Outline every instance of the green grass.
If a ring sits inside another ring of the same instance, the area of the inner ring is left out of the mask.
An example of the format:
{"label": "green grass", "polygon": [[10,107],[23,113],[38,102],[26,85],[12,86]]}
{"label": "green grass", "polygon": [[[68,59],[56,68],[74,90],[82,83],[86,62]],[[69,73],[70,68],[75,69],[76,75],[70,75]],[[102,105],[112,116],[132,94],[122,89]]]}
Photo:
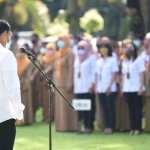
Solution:
{"label": "green grass", "polygon": [[[101,132],[97,131],[89,135],[80,135],[76,133],[71,132],[73,133],[66,132],[62,133],[63,132],[55,132],[55,129],[53,124],[52,127],[52,144],[53,150],[149,150],[150,148],[150,135],[147,133],[143,133],[139,135],[129,135],[129,133],[117,132],[111,135],[105,135]],[[37,116],[37,123],[34,124],[30,126],[25,126],[17,127],[17,135],[14,150],[49,150],[49,132],[48,130],[49,128],[47,124],[41,123],[39,122],[41,118],[40,119],[40,114],[41,110],[39,110]]]}

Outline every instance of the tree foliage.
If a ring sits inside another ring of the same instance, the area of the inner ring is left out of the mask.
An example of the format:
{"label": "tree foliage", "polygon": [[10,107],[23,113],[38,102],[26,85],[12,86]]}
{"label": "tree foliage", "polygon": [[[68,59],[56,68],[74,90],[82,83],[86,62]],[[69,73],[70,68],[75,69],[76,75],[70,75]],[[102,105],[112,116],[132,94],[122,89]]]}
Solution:
{"label": "tree foliage", "polygon": [[53,35],[68,34],[69,32],[69,24],[66,22],[67,12],[63,10],[60,10],[58,15],[57,16],[54,20],[54,21],[50,23],[48,30],[48,34]]}
{"label": "tree foliage", "polygon": [[50,17],[49,15],[47,6],[39,0],[1,0],[0,3],[0,7],[3,11],[1,18],[5,19],[9,21],[12,27],[12,29],[16,29],[18,27],[22,26],[27,23],[27,22],[30,18],[31,21],[30,24],[32,29],[36,32],[41,34],[45,34],[46,32],[46,30],[50,22]]}
{"label": "tree foliage", "polygon": [[80,18],[80,24],[81,28],[85,30],[86,32],[91,33],[98,31],[103,30],[104,26],[104,21],[102,17],[96,9],[92,9],[88,11],[84,14],[84,16]]}

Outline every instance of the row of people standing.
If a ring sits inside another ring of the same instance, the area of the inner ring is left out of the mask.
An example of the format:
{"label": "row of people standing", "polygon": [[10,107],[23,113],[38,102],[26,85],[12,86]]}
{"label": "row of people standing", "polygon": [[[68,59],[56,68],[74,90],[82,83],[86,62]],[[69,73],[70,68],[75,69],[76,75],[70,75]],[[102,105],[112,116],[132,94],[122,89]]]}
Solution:
{"label": "row of people standing", "polygon": [[[80,41],[76,47],[77,49],[76,56],[72,53],[68,36],[60,36],[57,44],[51,43],[47,44],[46,48],[46,52],[44,56],[40,56],[38,57],[45,71],[48,75],[54,82],[60,90],[67,98],[71,102],[75,97],[81,99],[91,99],[92,103],[92,107],[91,111],[85,111],[79,112],[79,117],[77,116],[77,112],[73,112],[63,100],[58,93],[54,92],[52,96],[53,114],[57,132],[58,131],[74,131],[78,129],[78,121],[83,120],[84,122],[84,129],[80,133],[91,133],[94,128],[95,110],[95,95],[97,98],[97,94],[93,93],[99,93],[99,101],[100,109],[102,108],[101,114],[98,114],[98,119],[103,113],[105,133],[112,133],[114,129],[120,129],[131,130],[131,134],[132,133],[138,134],[141,130],[141,111],[142,107],[141,98],[142,92],[137,90],[128,91],[132,89],[128,87],[130,84],[133,86],[129,80],[133,80],[135,75],[138,82],[140,86],[141,76],[136,75],[140,72],[143,73],[145,67],[137,65],[142,65],[141,59],[137,55],[133,55],[132,49],[136,54],[136,48],[132,42],[130,41],[124,44],[124,52],[122,55],[120,60],[118,62],[117,49],[115,52],[112,45],[108,38],[102,38],[97,46],[99,50],[99,53],[91,53],[91,46],[90,41],[84,38]],[[21,87],[25,103],[29,100],[29,110],[24,113],[27,114],[26,125],[32,123],[35,115],[37,108],[38,98],[40,97],[41,101],[40,102],[43,107],[43,111],[44,121],[48,123],[48,102],[47,83],[37,72],[37,70],[34,70],[32,64],[24,57],[23,61],[24,63],[24,69],[18,65],[18,72],[20,67],[23,71],[25,75],[23,79],[23,72],[20,76],[20,80],[24,81]],[[134,100],[127,100],[127,103],[123,100],[124,98],[121,91],[122,87],[125,94],[125,98],[130,97],[131,93],[139,98],[139,104],[134,111],[134,104]],[[121,77],[121,73],[117,70],[122,70],[123,75],[126,81],[128,81],[120,85]],[[29,112],[30,109],[34,109],[34,114],[32,118]],[[25,74],[25,70],[31,66],[32,70]],[[27,98],[27,92],[32,91],[32,94],[30,93],[30,98]],[[117,81],[114,79],[119,75],[119,80]],[[126,55],[132,55],[132,60]],[[27,78],[32,80],[32,85],[29,79],[26,83]],[[122,69],[118,68],[122,63]],[[58,52],[56,52],[56,46],[58,47]],[[138,67],[143,70],[139,70],[137,71]],[[129,54],[125,52],[129,50]],[[33,103],[33,97],[37,97],[35,98]],[[139,96],[136,93],[140,92]],[[27,121],[30,118],[32,121]],[[126,60],[121,61],[122,58]],[[94,79],[96,73],[96,80]],[[129,122],[132,124],[131,128]],[[138,118],[136,115],[138,112]],[[129,115],[131,120],[129,121]],[[26,87],[31,87],[31,89]],[[135,122],[137,123],[135,126]]]}
{"label": "row of people standing", "polygon": [[[98,47],[101,58],[97,61],[96,68],[95,92],[99,94],[99,99],[102,110],[104,121],[104,133],[108,134],[112,133],[114,129],[121,129],[130,130],[130,134],[140,134],[142,127],[142,122],[143,94],[145,90],[144,83],[144,73],[146,69],[144,62],[141,56],[138,56],[137,48],[134,43],[130,40],[126,43],[124,51],[124,57],[123,61],[118,60],[114,54],[112,46],[110,43],[108,38],[103,38],[103,39]],[[74,84],[75,87],[80,85],[80,92],[84,87],[84,82],[80,79],[85,73],[78,71],[73,74],[78,78],[78,84],[76,81]],[[86,128],[86,121],[84,117],[87,118],[83,111],[82,113],[84,122],[85,129],[81,133],[92,133],[92,128]],[[122,116],[117,112],[118,118],[115,117],[117,106],[127,107],[122,114]],[[115,107],[116,99],[117,94],[118,96],[118,101],[125,97],[126,102],[122,102],[127,105],[125,106],[121,105],[121,103]],[[80,49],[80,44],[77,52],[80,58],[80,52],[82,47],[82,53],[86,59],[86,54],[84,49],[86,49],[83,43]],[[120,125],[116,125],[122,118],[123,117],[121,124],[125,123],[125,120],[128,120],[128,124],[122,128]],[[118,84],[118,90],[117,85],[116,79],[118,73],[120,78]],[[146,130],[149,128],[147,124],[149,120],[146,116]],[[85,66],[81,69],[86,72],[87,70]],[[120,73],[119,75],[119,69],[118,65],[121,66]],[[86,76],[86,82],[90,81]],[[84,63],[81,62],[80,66],[86,62],[84,59]],[[149,115],[146,109],[146,115],[150,116]],[[89,65],[89,68],[92,64],[92,61]],[[79,94],[85,94],[84,91]],[[145,51],[149,49],[145,47]],[[90,94],[89,96],[85,98],[90,98]],[[85,97],[78,97],[83,99]],[[146,53],[146,56],[150,54]],[[88,116],[90,117],[90,111]],[[88,90],[91,91],[90,87]],[[88,56],[87,58],[86,60],[88,60]],[[126,115],[129,114],[129,116]],[[91,79],[92,81],[92,76]]]}
{"label": "row of people standing", "polygon": [[[104,132],[107,133],[112,133],[113,129],[122,129],[129,130],[130,128],[130,134],[139,134],[141,130],[142,126],[142,115],[143,101],[144,91],[146,90],[145,98],[146,96],[145,114],[146,122],[145,131],[150,131],[149,120],[149,94],[148,96],[149,90],[149,70],[150,66],[149,55],[149,37],[146,37],[145,42],[145,49],[140,55],[142,56],[138,56],[138,51],[136,46],[135,45],[131,40],[127,40],[123,41],[124,50],[123,57],[121,55],[121,60],[120,58],[118,62],[120,70],[119,74],[116,76],[120,77],[117,83],[121,83],[122,84],[118,84],[118,90],[116,90],[118,97],[117,95],[116,105],[116,107],[112,97],[111,100],[107,102],[111,94],[109,94],[110,89],[112,94],[115,90],[113,88],[113,84],[110,88],[108,85],[105,91],[105,92],[107,99],[105,99],[105,104],[101,101],[105,98],[99,96],[100,98],[100,103],[103,110],[105,128]],[[100,47],[99,50],[102,55],[103,56],[107,54],[107,59],[108,57],[110,52],[109,47],[105,45],[105,49]],[[108,72],[104,75],[100,68],[98,69],[100,78],[101,79],[105,78],[109,73],[108,73],[113,67],[112,65],[111,69],[106,68]],[[108,123],[113,122],[113,126],[111,126],[111,129],[107,127]],[[112,119],[114,115],[114,109],[116,112],[116,119]],[[98,61],[104,62],[104,57]],[[112,80],[113,78],[114,73],[111,74]],[[126,101],[120,101],[125,98]],[[146,60],[144,64],[143,58]],[[145,90],[144,84],[146,85],[146,89]],[[144,82],[144,79],[146,79],[146,82]],[[102,66],[105,67],[104,63]],[[103,85],[101,83],[100,87]],[[111,80],[108,81],[111,83]],[[114,80],[115,85],[116,81]],[[113,64],[112,62],[110,66]],[[121,105],[121,109],[119,108]],[[128,114],[129,112],[129,116],[128,118]],[[101,93],[98,94],[101,95]],[[146,70],[146,75],[145,73]],[[106,85],[108,84],[103,84]],[[130,122],[129,120],[130,117]]]}
{"label": "row of people standing", "polygon": [[[74,55],[71,50],[69,36],[60,36],[58,42],[57,40],[57,44],[53,43],[48,43],[46,46],[46,52],[44,56],[42,55],[38,55],[38,59],[49,78],[51,78],[57,86],[57,87],[67,99],[71,102],[72,102],[72,100],[75,96],[73,90],[73,65],[75,56]],[[47,83],[37,70],[28,59],[25,54],[20,53],[17,49],[14,53],[16,57],[18,68],[18,73],[20,80],[21,83],[22,101],[26,106],[26,109],[24,113],[25,119],[25,125],[33,123],[36,111],[37,109],[40,104],[43,108],[43,118],[45,122],[48,122],[48,96]],[[76,131],[78,128],[78,119],[77,112],[71,110],[66,103],[56,91],[53,93],[52,91],[52,115],[55,121],[56,130],[59,131]],[[26,47],[27,43],[23,45],[27,50],[31,50]],[[57,50],[58,47],[58,52]]]}

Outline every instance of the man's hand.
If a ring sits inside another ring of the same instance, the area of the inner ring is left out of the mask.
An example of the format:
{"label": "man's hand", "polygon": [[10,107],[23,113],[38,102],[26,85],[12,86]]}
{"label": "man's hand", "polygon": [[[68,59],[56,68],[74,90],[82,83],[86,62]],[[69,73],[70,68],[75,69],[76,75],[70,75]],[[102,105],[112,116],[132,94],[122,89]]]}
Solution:
{"label": "man's hand", "polygon": [[16,119],[15,124],[16,125],[20,125],[24,123],[24,119],[20,120]]}

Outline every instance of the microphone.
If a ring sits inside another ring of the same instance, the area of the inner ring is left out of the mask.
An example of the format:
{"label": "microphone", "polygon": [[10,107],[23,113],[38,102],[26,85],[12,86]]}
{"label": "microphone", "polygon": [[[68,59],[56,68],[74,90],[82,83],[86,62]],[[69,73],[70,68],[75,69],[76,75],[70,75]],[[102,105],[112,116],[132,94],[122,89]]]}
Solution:
{"label": "microphone", "polygon": [[20,53],[24,53],[29,56],[31,56],[35,58],[36,56],[31,53],[24,48],[22,47],[19,49]]}

